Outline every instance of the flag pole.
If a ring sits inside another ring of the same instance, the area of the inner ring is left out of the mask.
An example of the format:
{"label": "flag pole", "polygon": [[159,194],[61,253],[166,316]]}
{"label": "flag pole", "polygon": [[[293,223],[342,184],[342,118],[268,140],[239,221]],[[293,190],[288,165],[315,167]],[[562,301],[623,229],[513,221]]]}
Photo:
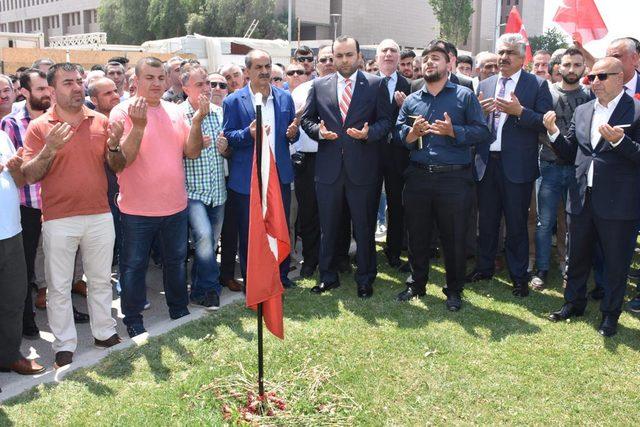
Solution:
{"label": "flag pole", "polygon": [[[258,185],[261,203],[260,206],[262,206],[262,200],[263,196],[262,191],[262,173],[261,169],[262,163],[262,146],[263,142],[262,123],[262,96],[258,95],[256,98],[256,106],[256,162]],[[263,379],[264,375],[263,352],[263,303],[261,302],[257,306],[258,338],[258,386],[259,396],[264,405],[264,383]]]}

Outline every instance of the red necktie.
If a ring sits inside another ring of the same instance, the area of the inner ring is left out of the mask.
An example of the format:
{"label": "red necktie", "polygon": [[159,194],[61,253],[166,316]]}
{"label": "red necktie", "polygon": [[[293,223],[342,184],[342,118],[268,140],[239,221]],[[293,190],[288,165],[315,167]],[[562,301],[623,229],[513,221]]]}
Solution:
{"label": "red necktie", "polygon": [[339,105],[341,113],[343,123],[345,121],[351,100],[352,96],[351,81],[352,80],[348,79],[345,82],[345,87],[343,92],[341,98]]}

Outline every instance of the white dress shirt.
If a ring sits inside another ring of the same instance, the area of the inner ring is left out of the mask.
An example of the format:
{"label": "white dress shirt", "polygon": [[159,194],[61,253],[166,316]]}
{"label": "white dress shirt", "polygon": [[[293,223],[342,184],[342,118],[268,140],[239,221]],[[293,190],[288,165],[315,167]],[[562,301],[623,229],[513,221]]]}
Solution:
{"label": "white dress shirt", "polygon": [[624,89],[627,94],[633,98],[635,96],[635,92],[637,85],[638,76],[637,72],[634,72],[632,77],[629,81],[624,84]]}
{"label": "white dress shirt", "polygon": [[[490,146],[490,151],[494,151],[498,152],[501,151],[501,135],[503,126],[507,119],[509,114],[504,113],[500,113],[500,117],[498,127],[496,130],[496,139]],[[504,99],[511,101],[511,92],[514,92],[520,76],[522,71],[520,70],[514,74],[510,76],[510,80],[506,81]],[[501,84],[501,79],[504,77],[499,73],[498,78],[496,84],[495,95],[493,96],[497,97],[499,93]]]}
{"label": "white dress shirt", "polygon": [[[19,191],[8,169],[5,166],[0,174],[0,240],[11,238],[21,232],[20,211],[20,198]],[[0,131],[0,164],[5,165],[15,154],[15,149],[8,135],[4,132]]]}
{"label": "white dress shirt", "polygon": [[[275,157],[275,135],[276,131],[275,112],[273,93],[271,86],[269,94],[265,103],[265,100],[263,96],[262,112],[262,116],[263,126],[269,125],[271,130],[267,136],[267,139],[272,152]],[[255,95],[249,83],[249,92],[250,90],[252,104],[254,108],[254,113],[256,110],[256,106]]]}
{"label": "white dress shirt", "polygon": [[[396,89],[398,78],[398,73],[397,71],[392,73],[387,84],[387,88],[389,93],[391,103],[392,102],[394,101],[394,94]],[[387,77],[383,74],[379,74],[383,79]]]}
{"label": "white dress shirt", "polygon": [[[595,150],[602,137],[598,129],[602,125],[607,124],[610,119],[613,112],[625,92],[623,89],[618,96],[611,101],[605,106],[601,104],[598,99],[594,104],[594,110],[591,124],[590,135],[590,142],[593,149]],[[594,163],[592,160],[587,175],[587,187],[593,187],[593,177]],[[550,141],[554,142],[560,133],[559,129],[554,135],[549,135]],[[621,139],[611,144],[614,148],[621,142],[624,136]]]}
{"label": "white dress shirt", "polygon": [[[312,81],[308,81],[301,84],[291,93],[294,103],[296,111],[298,111],[306,105],[307,98],[312,85]],[[300,135],[298,140],[293,145],[297,151],[304,152],[317,152],[318,148],[318,143],[307,135],[305,131],[300,126],[299,131]]]}

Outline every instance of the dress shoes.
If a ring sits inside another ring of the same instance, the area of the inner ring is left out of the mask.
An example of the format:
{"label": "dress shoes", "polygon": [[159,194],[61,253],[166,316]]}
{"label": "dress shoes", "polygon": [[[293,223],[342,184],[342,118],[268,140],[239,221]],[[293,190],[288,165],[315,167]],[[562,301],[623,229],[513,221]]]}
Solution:
{"label": "dress shoes", "polygon": [[486,280],[491,280],[493,276],[492,274],[484,273],[477,270],[474,270],[465,277],[465,281],[468,283],[476,282]]}
{"label": "dress shoes", "polygon": [[599,334],[605,337],[609,337],[614,336],[617,332],[618,317],[613,315],[603,314],[603,318],[598,329]]}
{"label": "dress shoes", "polygon": [[308,278],[313,276],[317,267],[314,265],[308,265],[305,263],[303,263],[299,275],[300,278]]}
{"label": "dress shoes", "polygon": [[447,291],[447,299],[445,304],[448,310],[454,312],[459,311],[461,307],[462,303],[461,296],[460,292],[449,291],[448,293]]}
{"label": "dress shoes", "polygon": [[319,294],[323,293],[332,289],[338,288],[340,285],[340,281],[335,281],[337,282],[322,282],[312,288],[311,291],[313,293]]}
{"label": "dress shoes", "polygon": [[528,281],[524,281],[519,283],[517,282],[513,282],[514,289],[512,290],[512,294],[517,297],[526,297],[530,294],[529,293]]}
{"label": "dress shoes", "polygon": [[396,301],[401,302],[405,302],[415,298],[421,297],[426,295],[426,290],[423,288],[421,289],[416,286],[407,286],[407,288],[396,296]]}
{"label": "dress shoes", "polygon": [[545,270],[538,270],[533,276],[530,281],[532,289],[539,291],[543,290],[545,286],[545,284],[547,277],[548,272]]}
{"label": "dress shoes", "polygon": [[243,290],[243,288],[242,284],[233,278],[229,278],[227,279],[223,279],[221,280],[222,286],[227,287],[230,291],[235,292],[239,292]]}
{"label": "dress shoes", "polygon": [[358,284],[357,289],[357,296],[360,298],[369,298],[372,296],[373,292],[373,288],[371,284],[361,284],[363,285]]}
{"label": "dress shoes", "polygon": [[84,297],[87,297],[87,285],[85,281],[81,280],[75,282],[72,286],[71,292],[74,294],[80,295]]}
{"label": "dress shoes", "polygon": [[571,303],[565,303],[560,310],[552,313],[548,316],[548,319],[553,322],[564,321],[572,317],[578,317],[583,315],[585,311],[585,308],[579,308],[575,306]]}
{"label": "dress shoes", "polygon": [[8,372],[12,371],[17,373],[21,375],[32,375],[44,372],[45,368],[37,363],[35,360],[32,360],[22,357],[8,367],[0,367],[0,372]]}
{"label": "dress shoes", "polygon": [[287,277],[281,279],[282,284],[285,289],[289,289],[297,287],[297,286],[292,280]]}
{"label": "dress shoes", "polygon": [[74,307],[73,306],[73,311],[74,323],[79,324],[81,324],[88,323],[90,319],[89,315],[85,313],[83,313],[79,311]]}
{"label": "dress shoes", "polygon": [[42,288],[37,290],[37,292],[36,299],[34,304],[36,308],[43,310],[47,309],[46,308],[46,294],[47,290],[46,288]]}
{"label": "dress shoes", "polygon": [[99,340],[96,338],[94,338],[94,345],[97,347],[104,348],[108,348],[118,344],[122,342],[122,340],[119,336],[118,334],[113,334],[113,335],[105,340]]}
{"label": "dress shoes", "polygon": [[60,351],[55,354],[55,358],[54,369],[57,369],[67,365],[71,364],[73,359],[73,352],[67,351]]}

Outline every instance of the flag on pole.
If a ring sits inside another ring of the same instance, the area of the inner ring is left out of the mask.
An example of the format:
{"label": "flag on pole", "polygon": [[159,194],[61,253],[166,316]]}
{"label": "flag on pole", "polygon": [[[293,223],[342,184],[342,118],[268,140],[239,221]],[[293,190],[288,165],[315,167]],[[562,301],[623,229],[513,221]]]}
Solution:
{"label": "flag on pole", "polygon": [[[257,150],[258,143],[254,145],[254,150],[250,194],[249,229],[248,237],[246,305],[256,311],[258,304],[263,303],[263,314],[266,327],[271,333],[280,338],[284,339],[282,298],[283,290],[279,270],[280,263],[286,259],[290,251],[289,235],[282,198],[281,189],[274,158],[263,126],[255,131],[262,133],[261,155],[259,156]],[[257,158],[261,160],[259,165]]]}
{"label": "flag on pole", "polygon": [[556,13],[553,19],[562,29],[584,43],[603,38],[608,32],[607,27],[602,18],[594,0],[563,0]]}
{"label": "flag on pole", "polygon": [[506,25],[505,33],[517,33],[521,34],[524,38],[526,42],[526,53],[525,58],[524,65],[527,65],[532,59],[532,54],[527,34],[520,14],[515,6],[513,6],[509,14]]}

